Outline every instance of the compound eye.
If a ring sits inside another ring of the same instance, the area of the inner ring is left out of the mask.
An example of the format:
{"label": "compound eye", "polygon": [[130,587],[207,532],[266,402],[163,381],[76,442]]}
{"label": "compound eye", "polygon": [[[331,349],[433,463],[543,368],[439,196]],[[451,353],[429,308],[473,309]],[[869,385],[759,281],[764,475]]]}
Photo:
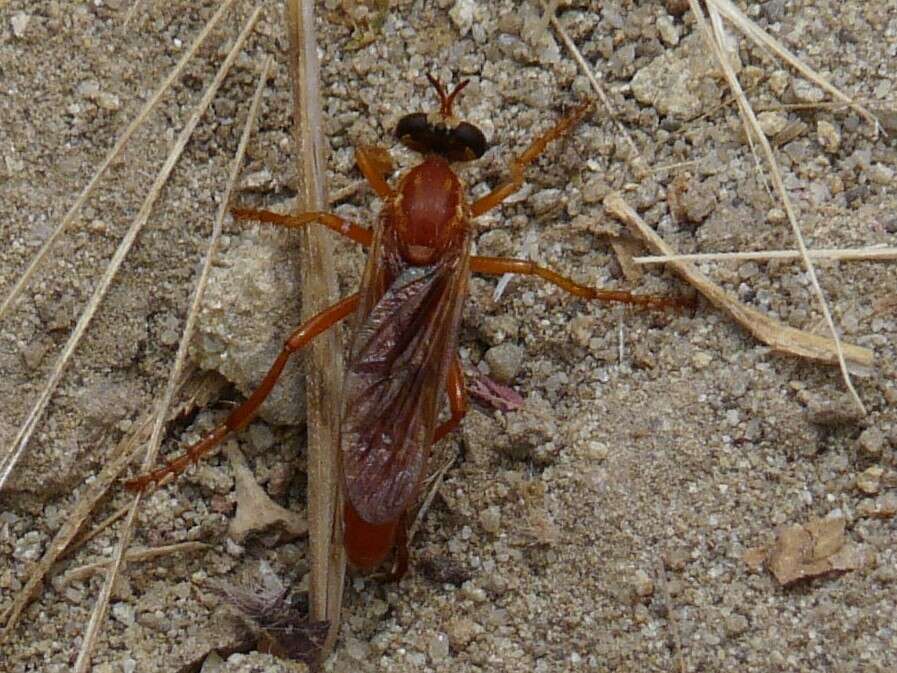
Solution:
{"label": "compound eye", "polygon": [[487,142],[483,133],[475,125],[465,122],[461,122],[452,132],[452,137],[454,149],[464,156],[453,157],[453,160],[460,161],[472,160],[482,157],[487,149]]}
{"label": "compound eye", "polygon": [[441,156],[452,162],[470,161],[481,157],[487,149],[487,143],[484,135],[478,128],[466,122],[462,122],[451,128],[440,124],[434,124],[430,116],[424,113],[412,113],[401,118],[396,127],[395,134],[399,141],[407,147],[422,154],[433,154]]}
{"label": "compound eye", "polygon": [[400,142],[410,149],[418,152],[425,153],[431,151],[431,138],[433,131],[427,115],[424,113],[413,113],[405,116],[400,119],[395,130],[395,135]]}

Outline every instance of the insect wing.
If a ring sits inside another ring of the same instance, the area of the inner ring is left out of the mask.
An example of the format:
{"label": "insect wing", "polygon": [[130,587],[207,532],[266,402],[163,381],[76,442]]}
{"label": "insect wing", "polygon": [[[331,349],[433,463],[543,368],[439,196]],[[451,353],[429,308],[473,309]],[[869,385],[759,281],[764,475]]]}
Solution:
{"label": "insect wing", "polygon": [[393,281],[363,319],[355,334],[346,376],[341,445],[346,494],[360,516],[369,523],[378,524],[396,520],[406,509],[415,496],[427,464],[439,411],[439,402],[451,362],[456,352],[458,331],[469,273],[469,257],[466,244],[457,253],[448,255],[435,264],[422,267],[406,267]]}

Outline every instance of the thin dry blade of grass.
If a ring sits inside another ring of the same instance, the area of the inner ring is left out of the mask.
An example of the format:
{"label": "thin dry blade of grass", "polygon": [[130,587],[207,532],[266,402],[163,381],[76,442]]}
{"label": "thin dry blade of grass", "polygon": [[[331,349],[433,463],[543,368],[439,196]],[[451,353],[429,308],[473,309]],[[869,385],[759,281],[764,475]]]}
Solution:
{"label": "thin dry blade of grass", "polygon": [[[774,187],[781,200],[812,287],[833,340],[838,363],[846,386],[857,407],[865,414],[865,407],[853,385],[840,338],[825,297],[819,284],[814,265],[809,257],[801,230],[772,149],[742,89],[729,60],[723,50],[724,32],[721,18],[715,0],[708,0],[707,6],[712,25],[708,26],[696,0],[689,1],[709,48],[712,49],[723,70],[725,77],[738,103],[742,118],[746,124],[748,136],[756,139],[763,151],[764,156],[769,167]],[[721,0],[719,4],[729,6],[728,0]]]}
{"label": "thin dry blade of grass", "polygon": [[[309,587],[310,619],[314,622],[329,622],[328,634],[322,650],[322,658],[332,648],[338,634],[346,562],[342,546],[334,541],[334,528],[340,523],[336,514],[339,504],[338,450],[343,370],[342,350],[337,330],[330,330],[315,339],[310,346],[306,379],[308,443],[308,500],[310,579]],[[323,210],[326,206],[325,159],[321,106],[320,73],[314,24],[314,3],[309,0],[286,0],[286,27],[290,41],[290,65],[294,106],[294,128],[297,168],[300,183],[297,211]],[[308,319],[328,306],[336,297],[338,288],[330,241],[320,227],[300,229],[300,249],[302,278],[302,318]]]}
{"label": "thin dry blade of grass", "polygon": [[[148,219],[153,206],[169,173],[180,155],[179,151],[171,154],[159,176],[153,189],[124,237],[86,306],[52,370],[46,384],[22,424],[13,442],[0,455],[0,491],[2,491],[16,465],[21,458],[36,427],[68,363],[125,257]],[[76,216],[101,177],[170,85],[177,77],[234,0],[229,0],[213,16],[189,49],[117,141],[66,215],[19,278],[0,308],[0,319],[12,305],[16,297],[24,288],[56,240]]]}
{"label": "thin dry blade of grass", "polygon": [[[136,221],[146,221],[158,195],[201,118],[205,113],[241,51],[244,43],[254,28],[262,10],[257,8],[247,21],[222,64],[178,138],[174,147],[158,176]],[[126,561],[126,554],[143,494],[139,493],[133,497],[130,509],[122,527],[118,543],[103,586],[84,634],[82,644],[73,669],[76,673],[83,673],[88,670],[105,617],[116,579],[124,568]],[[162,408],[156,421],[150,448],[147,452],[143,466],[146,471],[155,461],[166,409]],[[186,354],[187,329],[179,347],[179,355],[172,372],[163,403],[170,403],[174,385]],[[228,193],[235,182],[242,156],[239,152],[234,161]],[[199,291],[197,292],[188,319],[188,326],[198,308]],[[224,198],[219,213],[219,220],[223,218],[229,198]],[[244,130],[239,151],[245,151],[248,131]],[[257,92],[254,102],[256,108],[261,94]],[[253,116],[247,118],[247,127],[251,128]],[[263,88],[265,78],[261,79],[259,91]],[[211,253],[207,253],[206,264],[210,262]],[[111,265],[106,275],[114,272]]]}
{"label": "thin dry blade of grass", "polygon": [[[865,107],[841,91],[796,56],[777,40],[742,13],[730,0],[705,0],[711,14],[722,15],[757,45],[769,51],[786,62],[805,77],[824,90],[853,109],[868,121],[874,125],[876,132],[880,131],[880,125],[876,117]],[[692,11],[700,23],[703,16],[698,0],[689,0]]]}
{"label": "thin dry blade of grass", "polygon": [[[756,338],[777,351],[829,364],[838,364],[837,346],[833,340],[796,329],[778,322],[728,296],[725,291],[702,273],[691,262],[673,261],[668,264],[673,270],[702,294],[715,306],[732,317]],[[605,197],[604,206],[609,213],[626,224],[634,234],[646,242],[650,249],[659,255],[675,256],[675,252],[636,212],[617,192]],[[841,345],[845,356],[855,370],[862,371],[872,365],[873,355],[871,350],[846,343]]]}
{"label": "thin dry blade of grass", "polygon": [[[743,261],[754,260],[763,261],[775,259],[804,259],[799,250],[768,250],[762,251],[719,253],[704,253],[682,254],[671,256],[647,256],[633,257],[631,261],[638,265],[663,263],[677,261],[723,261],[736,260]],[[897,259],[897,247],[880,247],[807,249],[807,256],[812,259],[834,260],[841,261],[884,261]]]}
{"label": "thin dry blade of grass", "polygon": [[[180,75],[214,28],[236,0],[227,0],[216,12],[170,72],[120,136],[60,222],[38,251],[0,305],[0,321],[4,317],[27,284],[59,237],[72,223],[100,180],[114,160],[119,156],[130,139],[172,84]],[[137,3],[130,9],[136,9]]]}
{"label": "thin dry blade of grass", "polygon": [[[47,548],[43,556],[31,569],[26,583],[0,618],[3,629],[0,633],[0,643],[9,636],[16,627],[24,609],[45,583],[55,563],[70,554],[107,528],[127,513],[127,507],[120,509],[85,534],[78,535],[81,528],[149,437],[156,408],[152,408],[136,421],[130,433],[105,457],[101,471],[90,483],[82,494]],[[219,380],[206,378],[198,381],[187,394],[188,399],[182,406],[180,412],[203,407],[217,392],[221,385]],[[184,380],[188,379],[191,374],[185,373]]]}
{"label": "thin dry blade of grass", "polygon": [[[129,549],[126,554],[126,562],[141,562],[178,554],[186,554],[204,551],[209,548],[208,544],[192,541],[147,548],[143,547]],[[66,573],[61,579],[61,584],[65,585],[85,580],[97,573],[107,569],[112,561],[107,560],[78,567]]]}
{"label": "thin dry blade of grass", "polygon": [[644,177],[647,173],[641,153],[625,126],[621,122],[613,105],[591,68],[567,32],[558,20],[554,12],[556,3],[547,6],[543,0],[542,5],[544,10],[550,17],[551,24],[586,77],[614,124],[617,131],[633,151],[632,160],[633,171],[637,177]]}

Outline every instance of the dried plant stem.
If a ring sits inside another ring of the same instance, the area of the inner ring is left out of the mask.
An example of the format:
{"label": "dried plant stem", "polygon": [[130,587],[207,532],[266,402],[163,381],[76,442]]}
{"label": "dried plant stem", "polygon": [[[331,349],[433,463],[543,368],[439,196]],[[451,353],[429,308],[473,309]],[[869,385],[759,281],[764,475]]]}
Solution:
{"label": "dried plant stem", "polygon": [[21,275],[0,306],[0,321],[4,317],[63,231],[71,224],[105,172],[122,151],[133,134],[137,130],[171,85],[180,74],[219,21],[230,7],[234,4],[235,0],[226,0],[212,17],[172,70],[159,86],[118,139],[57,227],[47,239]]}
{"label": "dried plant stem", "polygon": [[[198,552],[208,549],[209,545],[199,542],[192,541],[148,548],[133,548],[128,550],[126,554],[126,562],[140,562],[177,554],[184,554]],[[61,579],[61,583],[65,585],[78,581],[82,581],[99,572],[108,568],[111,563],[110,559],[76,568],[66,573]]]}
{"label": "dried plant stem", "polygon": [[[778,322],[732,298],[691,263],[683,261],[671,261],[669,266],[718,308],[726,313],[758,339],[777,351],[794,355],[829,364],[838,364],[837,347],[833,340],[796,329]],[[645,241],[650,249],[660,255],[675,256],[675,252],[625,201],[617,192],[606,197],[603,203],[609,213],[627,224],[634,235]],[[868,349],[849,344],[842,344],[843,352],[852,365],[861,370],[872,365],[873,353]]]}
{"label": "dried plant stem", "polygon": [[[45,386],[20,428],[14,442],[0,454],[0,491],[2,491],[14,468],[23,454],[31,436],[67,364],[120,266],[150,214],[152,206],[184,146],[179,146],[173,151],[160,174],[152,191],[119,246],[90,300],[85,307],[70,337],[52,370]],[[62,232],[74,219],[101,176],[119,153],[133,133],[168,88],[233,1],[229,0],[216,13],[181,60],[118,140],[59,225],[29,265],[0,307],[0,319],[24,287],[55,241]]]}
{"label": "dried plant stem", "polygon": [[[228,54],[181,133],[172,151],[159,174],[134,224],[113,259],[112,263],[104,276],[110,282],[134,238],[148,218],[157,197],[194,130],[210,104],[237,57],[260,15],[261,9],[256,9],[247,21]],[[133,498],[130,509],[123,525],[116,550],[84,635],[81,647],[73,669],[75,673],[84,673],[88,668],[106,613],[116,579],[125,565],[126,554],[143,494],[138,493]],[[157,451],[149,450],[144,461],[144,469],[149,469],[155,461]],[[157,448],[161,422],[157,419],[151,441]],[[169,400],[173,384],[171,378],[165,396]],[[164,418],[164,411],[160,409],[159,417]],[[174,369],[180,369],[177,362]],[[123,247],[130,237],[127,247]],[[223,204],[228,203],[225,197]],[[182,337],[181,346],[185,343]],[[241,147],[246,148],[241,141]]]}
{"label": "dried plant stem", "polygon": [[633,151],[632,162],[633,169],[636,173],[636,177],[644,177],[645,169],[640,151],[626,128],[621,122],[613,105],[595,76],[591,67],[586,61],[572,39],[558,20],[554,12],[556,3],[546,7],[544,0],[542,4],[546,12],[550,12],[550,20],[552,25],[577,63],[580,69],[586,76],[593,90],[596,94],[612,120],[618,133],[622,136]]}
{"label": "dried plant stem", "polygon": [[[705,0],[711,16],[723,16],[727,19],[747,37],[760,46],[767,49],[787,63],[809,80],[851,108],[875,126],[876,132],[880,131],[880,125],[876,117],[866,108],[842,92],[802,61],[779,42],[746,16],[729,0]],[[697,0],[689,0],[691,9],[699,24],[703,24],[703,13]]]}
{"label": "dried plant stem", "polygon": [[105,459],[101,471],[80,496],[72,512],[68,515],[41,558],[31,569],[27,580],[10,605],[0,618],[3,629],[0,633],[1,643],[13,632],[24,609],[41,588],[54,563],[64,556],[73,545],[80,529],[98,503],[131,460],[134,453],[149,435],[153,414],[148,412],[136,422],[132,430]]}
{"label": "dried plant stem", "polygon": [[[649,256],[633,257],[632,261],[637,264],[648,264],[665,263],[675,261],[725,261],[734,260],[743,261],[754,260],[763,261],[775,259],[804,259],[799,250],[770,250],[764,251],[717,253],[704,253],[682,254],[670,256]],[[807,249],[807,256],[812,259],[818,259],[842,261],[880,261],[897,259],[897,247],[883,247]]]}
{"label": "dried plant stem", "polygon": [[[337,330],[331,330],[316,339],[310,346],[306,383],[308,442],[308,498],[310,577],[310,620],[329,622],[328,633],[322,652],[323,657],[332,648],[338,633],[345,569],[345,557],[339,535],[334,532],[340,521],[336,514],[340,504],[338,462],[341,391],[343,372],[342,350]],[[290,64],[294,104],[294,127],[297,167],[300,183],[298,211],[321,210],[326,206],[325,163],[323,130],[321,116],[320,74],[314,25],[314,3],[308,0],[286,0],[286,26],[290,41]],[[327,307],[336,297],[338,288],[330,241],[322,229],[310,227],[300,230],[303,319],[307,319]]]}
{"label": "dried plant stem", "polygon": [[[786,189],[772,149],[757,119],[723,50],[723,41],[724,31],[717,5],[729,7],[734,10],[728,0],[708,0],[707,7],[711,21],[712,29],[707,24],[697,0],[689,0],[692,10],[701,29],[709,48],[713,50],[722,68],[727,81],[737,100],[742,117],[749,127],[748,137],[754,137],[761,147],[769,167],[774,187],[781,200],[811,284],[818,300],[819,305],[833,340],[838,362],[845,384],[858,408],[865,414],[865,408],[853,385],[847,365],[843,348],[826,300],[818,281],[812,260],[808,256],[806,246],[789,196]],[[808,68],[804,67],[800,72],[805,72]],[[742,29],[746,29],[742,24],[738,24]],[[829,89],[837,90],[828,85]]]}

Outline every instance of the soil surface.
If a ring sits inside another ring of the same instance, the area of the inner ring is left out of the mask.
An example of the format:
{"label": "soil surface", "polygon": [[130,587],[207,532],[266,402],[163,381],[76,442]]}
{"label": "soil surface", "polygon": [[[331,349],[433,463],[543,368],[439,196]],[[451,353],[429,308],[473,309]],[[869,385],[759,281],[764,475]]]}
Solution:
{"label": "soil surface", "polygon": [[[459,430],[434,451],[433,469],[453,460],[411,547],[413,570],[397,585],[356,576],[349,580],[340,640],[327,671],[892,671],[897,669],[897,266],[892,262],[818,262],[819,280],[844,340],[874,350],[874,367],[853,381],[868,413],[853,408],[837,368],[776,354],[704,301],[693,311],[648,311],[578,300],[540,281],[515,278],[496,301],[494,277],[472,279],[460,342],[465,371],[506,382],[525,399],[516,411],[475,404]],[[641,161],[602,107],[528,170],[526,186],[506,204],[473,223],[477,254],[531,257],[586,284],[668,296],[687,295],[690,288],[659,266],[634,275],[613,250],[628,245],[624,228],[605,213],[601,199],[616,189],[681,253],[795,248],[782,208],[766,189],[728,93],[682,1],[561,2],[560,20],[606,89]],[[7,608],[114,448],[161,395],[263,57],[277,59],[234,200],[264,207],[285,206],[295,193],[289,85],[280,4],[272,1],[188,145],[67,369],[0,501],[0,609]],[[374,2],[327,0],[318,4],[329,185],[338,214],[372,224],[379,205],[354,168],[353,146],[378,143],[389,146],[401,169],[416,159],[393,143],[391,130],[400,116],[435,104],[424,74],[472,81],[456,104],[459,115],[481,127],[493,146],[483,159],[458,169],[475,198],[504,179],[509,158],[591,92],[587,81],[534,2],[451,0]],[[0,5],[0,286],[3,296],[66,212],[116,139],[218,7],[214,2],[143,2],[126,26],[127,2],[110,0],[85,3],[15,1]],[[892,0],[776,0],[738,5],[801,58],[879,114],[888,137],[732,32],[733,57],[777,154],[809,248],[853,247],[897,243],[897,7]],[[202,542],[204,549],[132,563],[114,595],[93,660],[93,671],[270,671],[301,668],[249,650],[250,636],[214,587],[258,581],[265,567],[301,588],[307,568],[305,539],[278,529],[234,540],[227,531],[241,500],[239,470],[222,454],[144,499],[133,546]],[[0,453],[9,447],[173,143],[255,3],[238,1],[109,171],[0,327]],[[210,429],[260,378],[299,316],[295,243],[280,231],[228,222],[191,356],[237,383],[169,425],[162,451],[173,456]],[[0,671],[69,671],[103,580],[101,573],[66,574],[110,558],[121,526],[115,523],[64,559],[0,647]],[[263,417],[233,441],[267,494],[301,516],[306,486],[301,371],[297,367]],[[793,327],[825,335],[825,324],[800,262],[704,262],[700,267],[736,297]],[[785,530],[820,518],[845,523],[825,550],[808,532],[806,578],[783,587],[762,560]],[[336,243],[342,292],[356,288],[364,257],[354,245]],[[117,483],[84,525],[91,530],[130,500]]]}

